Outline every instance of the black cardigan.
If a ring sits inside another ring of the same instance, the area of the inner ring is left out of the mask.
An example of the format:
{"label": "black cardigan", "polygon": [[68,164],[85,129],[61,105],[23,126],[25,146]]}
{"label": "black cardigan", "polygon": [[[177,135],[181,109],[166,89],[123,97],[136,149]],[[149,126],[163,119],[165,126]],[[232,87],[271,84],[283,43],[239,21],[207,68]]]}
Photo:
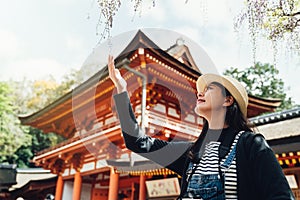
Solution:
{"label": "black cardigan", "polygon": [[[237,162],[238,199],[245,200],[272,200],[278,199],[283,200],[287,200],[294,199],[291,190],[279,164],[271,148],[270,148],[261,134],[256,134],[245,132],[240,138],[237,145],[236,163]],[[185,141],[175,141],[169,142],[157,139],[154,139],[144,134],[144,132],[139,127],[133,112],[127,92],[123,92],[114,96],[115,103],[120,121],[122,131],[127,148],[173,171],[182,176],[182,181],[181,186],[183,191],[186,184],[185,172],[187,164],[189,161],[187,154],[193,143]]]}

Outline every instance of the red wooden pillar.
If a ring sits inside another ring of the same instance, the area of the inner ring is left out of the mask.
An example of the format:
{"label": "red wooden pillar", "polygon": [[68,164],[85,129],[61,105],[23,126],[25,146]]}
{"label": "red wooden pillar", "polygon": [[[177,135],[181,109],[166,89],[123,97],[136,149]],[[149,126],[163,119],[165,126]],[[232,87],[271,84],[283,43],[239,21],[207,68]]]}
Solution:
{"label": "red wooden pillar", "polygon": [[110,173],[109,189],[108,198],[110,200],[117,200],[118,198],[119,182],[119,174],[115,172],[114,168],[112,166]]}
{"label": "red wooden pillar", "polygon": [[63,188],[63,183],[64,185],[63,179],[61,174],[58,174],[58,177],[56,185],[55,198],[55,200],[62,200]]}
{"label": "red wooden pillar", "polygon": [[146,176],[142,174],[140,175],[140,179],[139,194],[139,200],[145,200],[146,198],[146,184],[145,186]]}
{"label": "red wooden pillar", "polygon": [[59,157],[60,158],[56,159],[52,167],[53,173],[57,174],[57,178],[55,194],[55,199],[58,200],[62,200],[63,191],[64,183],[62,176],[63,172],[64,174],[65,166],[65,160]]}
{"label": "red wooden pillar", "polygon": [[82,160],[83,158],[81,154],[79,153],[77,153],[72,156],[72,161],[73,167],[75,170],[76,171],[74,177],[73,194],[73,200],[80,200],[81,190],[82,179],[80,171],[82,167]]}
{"label": "red wooden pillar", "polygon": [[76,171],[74,178],[73,194],[73,198],[71,199],[76,200],[80,200],[81,190],[82,177],[81,176],[80,171]]}

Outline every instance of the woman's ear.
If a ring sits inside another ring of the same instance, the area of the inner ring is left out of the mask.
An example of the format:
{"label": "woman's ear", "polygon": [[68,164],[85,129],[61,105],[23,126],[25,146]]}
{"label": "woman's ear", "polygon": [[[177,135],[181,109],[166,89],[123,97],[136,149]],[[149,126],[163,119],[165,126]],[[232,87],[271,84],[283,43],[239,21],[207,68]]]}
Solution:
{"label": "woman's ear", "polygon": [[234,102],[234,98],[231,96],[226,96],[225,99],[223,106],[227,107],[231,106]]}

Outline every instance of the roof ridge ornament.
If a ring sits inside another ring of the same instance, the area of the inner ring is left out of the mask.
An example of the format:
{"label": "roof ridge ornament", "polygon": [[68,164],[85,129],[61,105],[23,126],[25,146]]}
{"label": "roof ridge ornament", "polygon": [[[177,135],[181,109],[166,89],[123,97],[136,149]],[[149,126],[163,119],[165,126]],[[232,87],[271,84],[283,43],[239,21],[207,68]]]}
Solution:
{"label": "roof ridge ornament", "polygon": [[185,39],[184,41],[183,37],[180,37],[176,39],[176,45],[178,45],[179,46],[184,44],[185,43]]}

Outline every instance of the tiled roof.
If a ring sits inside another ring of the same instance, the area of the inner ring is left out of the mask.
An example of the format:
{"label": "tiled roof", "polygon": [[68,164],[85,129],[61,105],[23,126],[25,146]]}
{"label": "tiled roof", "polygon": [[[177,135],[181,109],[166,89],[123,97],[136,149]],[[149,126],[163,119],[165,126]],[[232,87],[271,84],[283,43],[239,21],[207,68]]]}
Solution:
{"label": "tiled roof", "polygon": [[257,126],[263,125],[271,123],[273,123],[290,119],[300,117],[300,106],[296,107],[291,109],[278,112],[268,114],[255,117],[248,119]]}

